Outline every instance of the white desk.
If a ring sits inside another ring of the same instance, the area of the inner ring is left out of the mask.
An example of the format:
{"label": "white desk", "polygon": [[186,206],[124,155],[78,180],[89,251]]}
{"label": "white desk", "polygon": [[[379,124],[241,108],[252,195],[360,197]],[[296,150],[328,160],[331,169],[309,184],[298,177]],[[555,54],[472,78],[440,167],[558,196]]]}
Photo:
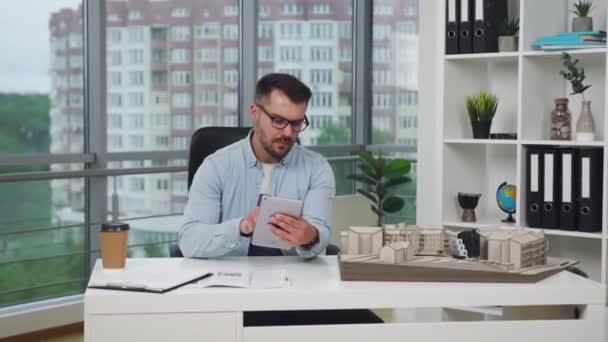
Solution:
{"label": "white desk", "polygon": [[[605,287],[567,272],[562,272],[535,284],[414,283],[366,282],[341,282],[336,258],[328,256],[308,261],[290,257],[233,258],[220,260],[201,260],[174,258],[152,259],[128,259],[127,266],[137,263],[170,264],[175,267],[230,270],[248,268],[253,271],[257,269],[286,269],[292,284],[290,288],[266,290],[219,288],[199,289],[184,287],[165,294],[156,294],[88,289],[85,294],[85,341],[165,341],[261,342],[276,341],[304,342],[319,341],[361,342],[418,341],[479,341],[508,342],[541,341],[564,342],[580,341],[591,342],[605,342]],[[583,318],[578,320],[520,320],[498,321],[403,323],[352,325],[268,327],[243,327],[242,311],[372,308],[421,308],[501,306],[545,306],[548,305],[583,305]],[[93,272],[101,272],[99,259]]]}

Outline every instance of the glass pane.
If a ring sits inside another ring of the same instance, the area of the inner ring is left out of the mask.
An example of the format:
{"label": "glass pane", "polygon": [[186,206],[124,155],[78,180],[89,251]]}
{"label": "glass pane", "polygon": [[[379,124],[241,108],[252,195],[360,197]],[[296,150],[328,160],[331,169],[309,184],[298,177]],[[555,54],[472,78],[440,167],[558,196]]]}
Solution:
{"label": "glass pane", "polygon": [[416,148],[417,140],[418,67],[418,0],[374,0],[373,5],[373,48],[372,59],[373,63],[372,74],[372,144],[393,144],[404,145]]}
{"label": "glass pane", "polygon": [[353,180],[347,177],[353,173],[356,157],[349,153],[325,152],[323,154],[328,160],[333,171],[335,179],[336,189],[336,196],[343,195],[347,195],[355,193],[354,186],[355,185]]}
{"label": "glass pane", "polygon": [[258,0],[258,78],[270,72],[288,73],[300,79],[311,88],[313,95],[308,106],[307,114],[311,125],[299,136],[303,145],[332,144],[347,144],[351,143],[352,99],[352,0],[336,0],[324,3],[314,0],[304,0],[296,2],[280,2],[269,0]]}
{"label": "glass pane", "polygon": [[116,176],[108,178],[108,210],[107,221],[116,221],[127,222],[130,226],[128,242],[129,247],[128,252],[128,257],[160,257],[169,256],[169,246],[177,241],[177,235],[182,223],[182,216],[187,198],[187,172],[167,173]]}
{"label": "glass pane", "polygon": [[[0,44],[5,47],[0,55],[0,153],[82,153],[83,146],[83,40],[81,0],[43,1],[1,1],[0,6],[0,26],[6,34],[0,35]],[[27,13],[27,21],[20,14]]]}
{"label": "glass pane", "polygon": [[[67,180],[39,181],[11,183],[0,183],[0,198],[11,198],[0,205],[0,274],[4,275],[0,280],[0,306],[32,301],[79,292],[83,289],[84,267],[84,200],[83,196],[84,180],[80,179]],[[66,187],[72,192],[65,191]]]}
{"label": "glass pane", "polygon": [[[108,219],[123,220],[167,215],[182,214],[187,200],[188,182],[187,172],[163,173],[119,176],[108,177]],[[166,222],[164,220],[156,230],[164,232],[178,232],[180,223],[175,224],[170,220]],[[147,227],[155,227],[146,221]],[[136,244],[143,243],[138,240],[132,242]]]}
{"label": "glass pane", "polygon": [[237,126],[239,67],[239,15],[238,0],[216,0],[180,2],[121,0],[108,0],[107,5],[106,30],[107,82],[107,130],[108,151],[188,150],[190,137],[196,128],[207,126]]}

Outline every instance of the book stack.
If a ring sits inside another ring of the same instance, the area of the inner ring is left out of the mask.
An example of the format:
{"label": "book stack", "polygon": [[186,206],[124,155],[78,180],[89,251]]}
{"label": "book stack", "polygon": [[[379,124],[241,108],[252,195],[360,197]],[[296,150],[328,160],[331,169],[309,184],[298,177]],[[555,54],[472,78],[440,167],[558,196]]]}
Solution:
{"label": "book stack", "polygon": [[540,38],[532,44],[533,47],[544,51],[554,51],[578,49],[601,48],[606,48],[606,31],[592,31],[590,32],[575,32],[559,33],[553,36],[546,36]]}

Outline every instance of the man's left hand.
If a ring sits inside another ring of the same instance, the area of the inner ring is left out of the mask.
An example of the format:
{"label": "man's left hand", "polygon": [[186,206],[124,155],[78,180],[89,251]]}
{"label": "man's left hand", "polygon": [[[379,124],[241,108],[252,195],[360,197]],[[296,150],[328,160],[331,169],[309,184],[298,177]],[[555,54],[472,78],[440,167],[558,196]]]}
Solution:
{"label": "man's left hand", "polygon": [[271,217],[269,227],[273,233],[288,243],[292,247],[296,247],[305,245],[311,242],[317,237],[318,233],[317,229],[309,223],[304,218],[297,218],[281,214],[276,214]]}

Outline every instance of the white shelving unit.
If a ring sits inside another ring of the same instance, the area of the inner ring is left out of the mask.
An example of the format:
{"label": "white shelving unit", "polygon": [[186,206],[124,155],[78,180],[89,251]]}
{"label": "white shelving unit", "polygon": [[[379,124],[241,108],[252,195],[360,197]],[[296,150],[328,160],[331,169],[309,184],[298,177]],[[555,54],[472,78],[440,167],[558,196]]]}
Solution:
{"label": "white shelving unit", "polygon": [[[602,232],[592,233],[555,230],[544,230],[551,240],[551,254],[580,260],[580,267],[596,281],[606,284],[608,232],[608,122],[605,117],[608,112],[608,81],[606,75],[608,61],[606,48],[568,51],[585,69],[587,78],[585,83],[593,86],[584,94],[592,103],[592,111],[596,126],[596,141],[587,143],[573,141],[559,142],[549,140],[550,114],[554,107],[553,98],[568,96],[570,100],[569,108],[572,113],[573,130],[580,112],[580,96],[569,96],[571,86],[558,74],[562,67],[559,52],[536,51],[530,46],[538,37],[569,31],[572,17],[567,0],[509,0],[509,17],[520,17],[519,52],[452,55],[443,55],[438,58],[438,97],[442,102],[438,112],[441,147],[439,164],[442,170],[441,189],[441,219],[445,227],[485,229],[502,225],[501,220],[508,216],[498,208],[495,199],[496,188],[504,181],[515,184],[518,188],[516,222],[513,228],[525,227],[525,159],[527,146],[536,145],[604,148],[603,217]],[[489,91],[500,98],[499,108],[492,125],[492,133],[517,133],[518,140],[473,139],[471,127],[466,111],[465,97],[479,90]],[[473,224],[461,222],[462,211],[457,201],[457,192],[482,193],[476,212],[479,221]],[[607,2],[596,0],[592,12],[595,30],[607,30]],[[439,17],[445,19],[445,0],[438,0]],[[440,29],[438,39],[443,45],[445,29]]]}

